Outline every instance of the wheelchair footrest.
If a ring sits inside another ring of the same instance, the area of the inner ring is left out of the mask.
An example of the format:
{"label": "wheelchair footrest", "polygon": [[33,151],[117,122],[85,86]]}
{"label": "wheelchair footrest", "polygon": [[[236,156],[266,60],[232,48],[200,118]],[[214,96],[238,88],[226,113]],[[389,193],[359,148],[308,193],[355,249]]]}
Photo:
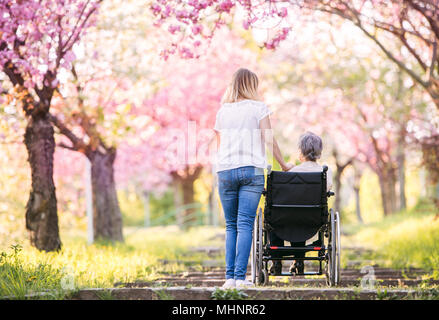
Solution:
{"label": "wheelchair footrest", "polygon": [[297,252],[319,251],[325,250],[325,247],[323,246],[313,246],[297,247],[293,247],[289,246],[285,247],[275,246],[271,246],[267,247],[267,249],[272,252],[276,251],[277,252],[281,252],[284,254],[291,252],[291,254],[293,254]]}
{"label": "wheelchair footrest", "polygon": [[324,256],[316,257],[303,257],[285,256],[279,257],[267,256],[263,256],[263,260],[266,261],[277,261],[288,260],[307,261],[321,261],[325,260],[325,257]]}
{"label": "wheelchair footrest", "polygon": [[284,273],[284,272],[280,274],[270,274],[270,276],[314,276],[321,275],[324,273],[318,272],[313,272],[295,273]]}

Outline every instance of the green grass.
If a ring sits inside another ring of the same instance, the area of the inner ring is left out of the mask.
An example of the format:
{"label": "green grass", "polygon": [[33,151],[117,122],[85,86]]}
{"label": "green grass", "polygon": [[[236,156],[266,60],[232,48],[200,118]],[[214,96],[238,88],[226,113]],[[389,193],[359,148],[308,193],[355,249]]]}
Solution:
{"label": "green grass", "polygon": [[244,300],[248,299],[248,295],[244,292],[240,290],[235,288],[231,289],[226,289],[216,288],[212,294],[211,298],[214,300]]}
{"label": "green grass", "polygon": [[[224,246],[223,239],[210,240],[215,234],[224,232],[223,228],[205,227],[198,227],[182,232],[176,225],[166,227],[154,227],[149,229],[130,227],[124,229],[125,242],[113,244],[102,242],[89,245],[85,242],[86,236],[84,229],[72,228],[65,228],[61,231],[63,246],[61,252],[51,253],[41,252],[30,246],[27,240],[19,240],[15,238],[2,238],[0,245],[0,299],[5,297],[19,299],[29,298],[36,299],[60,299],[69,297],[81,288],[113,288],[115,284],[139,281],[153,281],[169,274],[187,271],[189,266],[202,271],[202,260],[223,259],[222,257],[208,258],[204,253],[189,253],[188,248],[198,246]],[[343,246],[352,246],[356,245],[372,249],[360,258],[353,251],[343,250],[342,261],[361,259],[383,261],[386,266],[401,269],[412,267],[418,267],[431,271],[425,277],[439,278],[439,219],[435,220],[436,212],[434,207],[427,202],[420,202],[416,207],[409,211],[393,215],[376,222],[360,225],[343,225]],[[237,299],[236,293],[217,291],[212,298],[223,299],[232,297]],[[423,295],[433,298],[437,298],[437,288],[436,291],[424,291]],[[111,291],[103,293],[101,299],[111,299]],[[383,298],[388,298],[383,292]]]}
{"label": "green grass", "polygon": [[22,250],[21,246],[11,246],[9,252],[1,252],[0,259],[0,296],[7,297],[13,299],[23,299],[27,294],[40,293],[51,293],[48,295],[40,296],[46,299],[59,298],[65,295],[66,293],[62,286],[63,280],[66,275],[63,269],[53,266],[44,259],[42,259],[36,264],[30,264],[24,263],[22,255]]}
{"label": "green grass", "polygon": [[39,292],[51,292],[51,296],[36,296],[35,299],[59,299],[81,288],[112,288],[116,282],[150,281],[161,277],[165,274],[186,271],[189,261],[201,264],[201,260],[209,259],[202,253],[188,255],[188,248],[194,246],[217,245],[208,239],[223,229],[208,227],[194,228],[184,232],[175,227],[158,227],[147,229],[125,229],[125,242],[113,244],[107,243],[98,243],[91,245],[87,245],[83,237],[76,235],[63,240],[63,249],[59,252],[46,253],[38,251],[27,244],[22,247],[0,247],[0,297],[14,297],[21,300],[27,295]]}
{"label": "green grass", "polygon": [[386,266],[401,269],[412,267],[422,268],[431,272],[435,278],[439,278],[439,219],[436,218],[436,209],[430,204],[426,202],[421,202],[415,207],[409,211],[396,214],[386,217],[381,221],[363,225],[347,226],[343,229],[348,235],[343,242],[350,245],[355,244],[368,248],[373,249],[373,253],[368,256],[369,259],[378,259],[384,262]]}

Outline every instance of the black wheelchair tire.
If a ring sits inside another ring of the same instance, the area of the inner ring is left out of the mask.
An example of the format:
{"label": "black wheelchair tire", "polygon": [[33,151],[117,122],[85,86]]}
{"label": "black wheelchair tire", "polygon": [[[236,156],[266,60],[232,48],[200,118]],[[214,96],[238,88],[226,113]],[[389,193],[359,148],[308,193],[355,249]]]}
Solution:
{"label": "black wheelchair tire", "polygon": [[330,222],[330,226],[328,244],[328,248],[326,266],[326,274],[327,284],[331,287],[336,285],[337,276],[336,274],[337,266],[336,262],[337,252],[337,229],[336,216],[332,207],[329,211]]}
{"label": "black wheelchair tire", "polygon": [[336,224],[336,231],[335,235],[336,241],[335,264],[335,282],[334,280],[335,285],[339,285],[341,280],[340,267],[341,246],[340,233],[340,220],[339,213],[335,211],[335,217],[336,221],[335,226]]}
{"label": "black wheelchair tire", "polygon": [[253,281],[258,285],[263,285],[265,282],[267,277],[264,273],[265,269],[264,270],[264,265],[262,257],[263,257],[263,236],[262,223],[263,219],[262,214],[262,209],[260,208],[255,220],[255,224],[254,241],[253,240],[254,247],[253,251],[254,255],[254,272]]}

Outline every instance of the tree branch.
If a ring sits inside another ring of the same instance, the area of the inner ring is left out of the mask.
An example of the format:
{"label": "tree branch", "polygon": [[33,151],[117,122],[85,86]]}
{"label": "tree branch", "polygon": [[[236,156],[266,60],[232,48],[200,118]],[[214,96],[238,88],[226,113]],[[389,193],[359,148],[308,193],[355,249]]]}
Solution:
{"label": "tree branch", "polygon": [[434,76],[434,71],[435,65],[437,58],[437,40],[436,40],[433,45],[433,48],[432,57],[429,69],[429,80],[430,84]]}
{"label": "tree branch", "polygon": [[366,35],[367,36],[375,42],[386,55],[386,56],[394,62],[402,69],[407,73],[417,82],[422,86],[425,88],[428,88],[428,83],[427,83],[421,79],[419,75],[418,75],[412,70],[394,56],[390,51],[386,49],[382,43],[373,35],[366,30],[361,24],[357,24],[357,25]]}
{"label": "tree branch", "polygon": [[[435,20],[437,15],[435,12],[437,9],[435,11],[426,9],[422,7],[414,1],[407,1],[412,8],[420,13],[428,22],[437,40],[438,38],[439,40],[439,27],[437,24],[437,20]],[[431,16],[427,14],[427,12],[431,13]]]}
{"label": "tree branch", "polygon": [[56,144],[58,145],[56,146],[60,147],[70,150],[74,151],[78,151],[75,147],[71,146],[69,146],[63,143]]}
{"label": "tree branch", "polygon": [[403,33],[399,35],[399,38],[404,45],[415,58],[418,62],[424,71],[426,71],[428,67],[427,66],[417,53],[414,48],[410,46],[404,33]]}
{"label": "tree branch", "polygon": [[88,145],[85,144],[83,140],[79,138],[68,128],[66,126],[61,120],[52,114],[48,113],[50,121],[59,129],[61,134],[67,137],[72,143],[72,144],[71,150],[73,150],[84,153],[85,154],[89,149]]}

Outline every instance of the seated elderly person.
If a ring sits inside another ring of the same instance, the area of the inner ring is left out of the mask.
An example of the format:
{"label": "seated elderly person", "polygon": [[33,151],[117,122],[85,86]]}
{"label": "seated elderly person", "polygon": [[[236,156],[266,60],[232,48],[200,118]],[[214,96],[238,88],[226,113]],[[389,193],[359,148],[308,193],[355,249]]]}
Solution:
{"label": "seated elderly person", "polygon": [[[321,155],[323,146],[321,138],[312,132],[307,132],[300,136],[299,143],[299,149],[300,153],[299,160],[302,162],[288,171],[292,172],[319,172],[323,171],[323,167],[317,163],[317,159],[319,159]],[[291,273],[304,273],[304,262],[299,260],[293,263],[290,268]],[[282,261],[274,261],[270,271],[271,274],[280,274],[282,271]],[[284,241],[278,237],[273,233],[270,233],[271,244],[274,246],[284,246]],[[332,188],[332,172],[328,167],[327,176],[327,192]],[[305,246],[305,242],[292,242],[291,246],[297,246],[301,247]],[[305,257],[305,253],[297,253],[294,257],[301,258]],[[276,257],[275,252],[272,256]]]}

